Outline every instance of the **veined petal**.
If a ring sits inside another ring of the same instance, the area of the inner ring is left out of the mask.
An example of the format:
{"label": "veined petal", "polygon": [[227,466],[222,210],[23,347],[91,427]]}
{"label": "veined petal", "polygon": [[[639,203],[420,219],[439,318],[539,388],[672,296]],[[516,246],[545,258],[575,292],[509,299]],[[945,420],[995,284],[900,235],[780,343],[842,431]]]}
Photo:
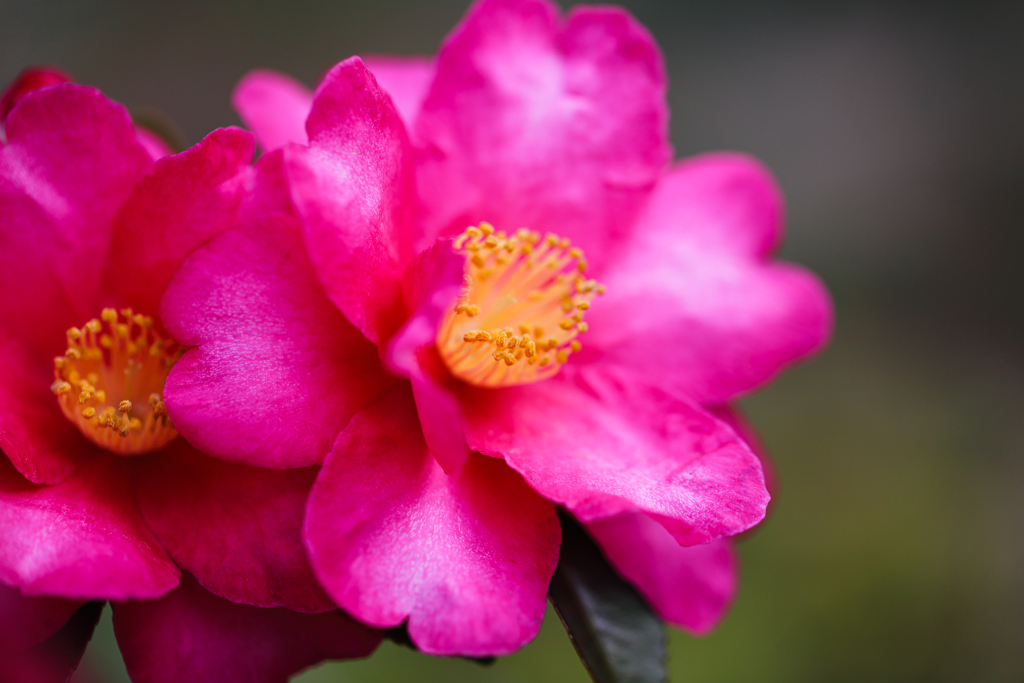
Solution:
{"label": "veined petal", "polygon": [[332,68],[317,90],[307,124],[311,146],[285,148],[285,167],[295,208],[300,219],[310,257],[326,293],[356,327],[374,342],[383,342],[397,330],[405,313],[401,300],[400,282],[402,270],[412,257],[412,212],[414,204],[411,157],[407,133],[391,101],[359,59],[354,57]]}
{"label": "veined petal", "polygon": [[225,460],[273,468],[305,467],[320,462],[352,415],[374,400],[391,382],[378,361],[377,349],[358,332],[326,297],[313,271],[295,220],[284,214],[269,212],[239,228],[223,234],[192,254],[182,265],[164,296],[160,316],[176,340],[194,348],[186,352],[169,374],[165,389],[168,411],[178,431],[203,452]]}
{"label": "veined petal", "polygon": [[64,352],[64,330],[96,315],[101,260],[110,243],[113,218],[139,178],[152,167],[152,160],[137,139],[128,112],[92,88],[66,83],[31,92],[20,101],[6,121],[7,145],[0,148],[0,290],[0,324],[23,340],[27,347],[49,357]]}
{"label": "veined petal", "polygon": [[17,586],[27,595],[50,595],[82,599],[154,598],[165,593],[177,585],[179,573],[141,517],[136,504],[126,463],[117,457],[97,454],[71,477],[54,486],[37,486],[23,479],[5,459],[0,464],[0,527],[5,531],[0,537],[0,581]]}
{"label": "veined petal", "polygon": [[641,377],[656,377],[663,384],[706,404],[724,404],[768,381],[787,366],[819,350],[828,339],[833,319],[828,293],[814,275],[793,265],[770,262],[769,254],[781,237],[781,197],[767,172],[757,163],[739,155],[707,155],[680,163],[659,185],[622,255],[602,278],[608,293],[588,314],[591,329],[581,361],[592,360],[625,368]]}
{"label": "veined petal", "polygon": [[536,495],[502,461],[474,454],[457,477],[445,474],[429,452],[421,433],[415,407],[407,389],[398,390],[354,418],[339,438],[323,467],[309,501],[304,532],[314,568],[329,594],[358,619],[383,628],[406,622],[410,637],[424,653],[443,655],[487,656],[511,653],[535,637],[543,617],[546,589],[557,560],[560,531],[553,506]]}
{"label": "veined petal", "polygon": [[406,127],[410,130],[418,115],[434,75],[435,70],[433,61],[430,57],[420,56],[367,55],[362,57],[364,64],[373,74],[381,88],[389,94],[396,109]]}
{"label": "veined petal", "polygon": [[484,0],[473,6],[439,51],[435,77],[416,123],[417,185],[424,212],[422,244],[485,220],[510,233],[522,227],[557,233],[582,247],[594,265],[600,266],[631,223],[671,156],[667,133],[666,81],[660,52],[648,32],[627,13],[619,8],[576,8],[561,22],[557,6],[545,0]]}
{"label": "veined petal", "polygon": [[567,508],[584,523],[632,512],[647,512],[664,525],[683,545],[695,545],[743,531],[763,519],[768,498],[759,461],[731,429],[695,403],[654,386],[624,377],[567,366],[559,376],[540,383],[493,391],[466,388],[460,396],[467,427],[467,439],[472,449],[504,458],[539,494]]}

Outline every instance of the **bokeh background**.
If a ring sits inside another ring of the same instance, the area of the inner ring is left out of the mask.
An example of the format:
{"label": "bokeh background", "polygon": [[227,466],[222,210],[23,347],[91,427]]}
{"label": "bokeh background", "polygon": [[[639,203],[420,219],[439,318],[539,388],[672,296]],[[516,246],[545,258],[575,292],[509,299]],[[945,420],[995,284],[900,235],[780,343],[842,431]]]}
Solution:
{"label": "bokeh background", "polygon": [[[757,0],[634,0],[623,2],[652,31],[665,52],[669,76],[672,138],[679,157],[707,150],[732,149],[755,153],[775,171],[788,197],[789,237],[782,254],[820,272],[834,294],[839,322],[830,350],[743,403],[776,462],[779,484],[773,516],[741,545],[743,577],[739,598],[719,630],[701,640],[672,632],[670,668],[675,681],[1024,681],[1024,2],[927,3]],[[185,141],[193,144],[214,127],[239,123],[228,102],[232,86],[251,67],[279,68],[312,86],[332,64],[354,53],[430,54],[466,9],[467,0],[265,1],[181,0],[176,2],[0,0],[0,82],[7,83],[27,64],[55,64],[131,107],[156,109],[178,124]],[[558,619],[550,613],[539,638],[519,653],[485,668],[471,662],[428,658],[387,643],[368,661],[326,664],[297,678],[305,683],[400,681],[587,681]],[[74,682],[126,682],[107,611]]]}

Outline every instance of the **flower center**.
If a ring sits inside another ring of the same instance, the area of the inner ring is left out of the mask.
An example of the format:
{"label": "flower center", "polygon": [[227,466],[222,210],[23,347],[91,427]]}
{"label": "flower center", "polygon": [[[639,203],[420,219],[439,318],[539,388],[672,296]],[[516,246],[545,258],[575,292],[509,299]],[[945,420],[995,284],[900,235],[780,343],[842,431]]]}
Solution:
{"label": "flower center", "polygon": [[581,249],[572,248],[568,239],[521,229],[510,237],[485,222],[469,228],[453,240],[454,249],[466,257],[465,286],[456,305],[441,326],[437,341],[438,351],[452,374],[471,384],[488,387],[509,386],[534,382],[553,376],[581,346],[578,336],[588,330],[583,318],[593,296],[604,292],[604,287],[583,276],[587,266]]}
{"label": "flower center", "polygon": [[176,438],[177,432],[170,423],[162,397],[166,375],[181,354],[177,344],[161,337],[155,329],[152,318],[134,313],[130,309],[105,308],[98,319],[92,319],[80,328],[71,327],[67,332],[68,347],[64,355],[54,358],[55,380],[51,387],[65,416],[90,440],[109,451],[124,455],[140,454],[160,448]]}

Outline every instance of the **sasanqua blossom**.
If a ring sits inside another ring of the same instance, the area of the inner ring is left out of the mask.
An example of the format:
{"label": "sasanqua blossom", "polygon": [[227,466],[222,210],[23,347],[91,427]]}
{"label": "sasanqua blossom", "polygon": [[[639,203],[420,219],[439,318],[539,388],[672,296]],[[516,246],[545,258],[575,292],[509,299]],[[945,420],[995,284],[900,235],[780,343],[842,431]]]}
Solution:
{"label": "sasanqua blossom", "polygon": [[130,675],[138,683],[169,681],[278,681],[321,658],[366,655],[382,636],[338,611],[315,582],[299,538],[303,502],[312,482],[312,472],[267,473],[210,459],[179,438],[163,401],[164,379],[181,351],[164,329],[156,311],[168,281],[186,253],[234,224],[252,170],[253,136],[239,129],[218,129],[188,151],[168,156],[164,144],[134,127],[128,112],[93,88],[29,74],[3,97],[6,141],[0,149],[0,363],[0,601],[0,680],[16,682],[65,681],[77,664],[99,614],[95,600],[113,601],[115,628]]}
{"label": "sasanqua blossom", "polygon": [[415,644],[430,654],[492,655],[513,652],[537,633],[559,546],[558,504],[585,523],[613,562],[666,619],[699,632],[713,626],[733,593],[735,567],[725,539],[761,521],[768,499],[760,462],[722,415],[729,403],[821,347],[831,326],[828,296],[813,275],[770,258],[782,235],[781,195],[765,169],[745,156],[713,153],[670,165],[664,67],[649,33],[621,9],[576,7],[564,18],[545,0],[481,0],[445,41],[435,60],[347,59],[329,72],[312,95],[282,75],[256,71],[241,83],[234,102],[265,148],[239,228],[218,236],[184,262],[162,302],[163,321],[187,350],[169,375],[165,400],[177,429],[205,452],[235,462],[282,469],[322,465],[306,509],[304,536],[316,574],[331,597],[354,616],[376,627],[406,625]]}

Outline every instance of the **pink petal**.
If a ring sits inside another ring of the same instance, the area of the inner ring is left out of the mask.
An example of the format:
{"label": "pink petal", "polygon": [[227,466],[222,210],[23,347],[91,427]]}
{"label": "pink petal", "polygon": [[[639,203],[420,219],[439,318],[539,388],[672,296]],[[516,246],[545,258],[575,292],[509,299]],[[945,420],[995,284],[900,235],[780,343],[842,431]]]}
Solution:
{"label": "pink petal", "polygon": [[436,349],[439,326],[464,285],[464,257],[453,251],[449,240],[438,240],[431,248],[424,251],[409,265],[403,277],[403,292],[406,305],[415,312],[392,340],[386,352],[386,360],[393,373],[410,378],[424,437],[430,450],[446,473],[457,475],[470,457],[457,400],[443,385],[449,378]]}
{"label": "pink petal", "polygon": [[10,83],[0,93],[0,129],[14,107],[30,92],[49,86],[73,81],[72,77],[62,70],[52,66],[27,67]]}
{"label": "pink petal", "polygon": [[164,451],[137,464],[136,482],[140,506],[147,522],[176,562],[194,575],[206,589],[223,598],[260,607],[282,606],[298,612],[321,612],[336,608],[315,581],[300,534],[306,501],[316,475],[315,469],[269,470],[228,463],[203,455],[180,439]]}
{"label": "pink petal", "polygon": [[519,477],[498,460],[474,455],[458,477],[446,475],[432,458],[423,439],[411,397],[402,388],[355,417],[337,441],[322,470],[309,501],[304,531],[314,569],[330,595],[352,615],[375,626],[388,627],[406,622],[411,638],[427,654],[479,656],[508,654],[536,636],[543,616],[546,590],[557,560],[560,530],[553,507],[530,491]]}
{"label": "pink petal", "polygon": [[230,602],[205,591],[192,577],[183,574],[180,587],[157,601],[114,603],[114,629],[129,675],[134,683],[285,683],[291,675],[326,658],[338,659],[369,656],[381,641],[381,633],[356,622],[338,610],[309,616],[278,608],[265,609]]}
{"label": "pink petal", "polygon": [[418,189],[425,211],[424,240],[453,233],[484,219],[509,232],[524,226],[569,237],[584,249],[592,263],[598,264],[630,224],[670,158],[667,130],[666,81],[661,56],[650,34],[626,12],[617,8],[577,8],[561,23],[556,5],[545,0],[484,0],[473,6],[460,26],[446,40],[437,58],[437,73],[417,121]]}
{"label": "pink petal", "polygon": [[[163,298],[160,316],[174,337],[191,348],[175,365],[165,387],[167,407],[178,431],[200,450],[222,459],[273,468],[305,467],[321,461],[350,417],[385,391],[390,380],[381,367],[376,348],[355,329],[326,297],[316,279],[294,219],[280,213],[268,212],[249,216],[242,228],[221,235],[186,258]],[[279,156],[270,154],[257,165],[257,189],[276,184],[271,175]]]}
{"label": "pink petal", "polygon": [[312,95],[306,87],[285,74],[267,70],[255,70],[248,73],[237,85],[232,95],[232,104],[245,125],[255,133],[261,148],[265,151],[271,151],[292,142],[305,145],[307,141],[305,122],[312,104]]}
{"label": "pink petal", "polygon": [[0,679],[6,683],[67,683],[78,666],[100,616],[103,605],[100,601],[83,604],[60,629],[46,640],[23,651],[0,657]]}
{"label": "pink petal", "polygon": [[664,620],[698,635],[706,633],[715,627],[724,615],[736,592],[738,568],[736,559],[729,542],[724,540],[687,547],[681,546],[661,524],[642,513],[632,513],[591,522],[587,528],[618,572],[635,586]]}
{"label": "pink petal", "polygon": [[774,464],[767,450],[759,436],[742,411],[737,405],[710,407],[709,412],[729,426],[748,446],[759,459],[764,473],[766,489],[772,497],[766,514],[770,514],[775,501],[778,480]]}
{"label": "pink petal", "polygon": [[400,300],[400,276],[412,256],[411,213],[414,205],[410,151],[407,135],[393,104],[357,56],[332,68],[317,90],[307,124],[311,147],[290,147],[285,150],[286,167],[295,207],[302,221],[307,247],[321,282],[331,299],[371,341],[384,341],[396,331],[405,313]]}
{"label": "pink petal", "polygon": [[91,462],[62,483],[51,486],[37,486],[23,479],[6,461],[0,462],[0,527],[5,531],[0,537],[0,581],[17,586],[27,595],[53,595],[67,598],[96,599],[152,598],[164,594],[177,584],[179,573],[142,519],[135,502],[126,463],[122,459],[97,454]]}
{"label": "pink petal", "polygon": [[628,512],[647,512],[664,524],[681,544],[692,545],[741,532],[762,520],[768,499],[758,459],[732,430],[694,403],[652,385],[568,366],[558,376],[541,383],[496,391],[465,388],[460,396],[467,425],[467,439],[472,449],[503,457],[542,496],[571,510],[584,524]]}
{"label": "pink petal", "polygon": [[250,170],[249,165],[254,153],[254,142],[251,134],[236,128],[214,130],[198,144],[182,153],[159,160],[154,166],[153,173],[142,180],[129,197],[116,218],[113,237],[104,274],[105,303],[119,307],[127,305],[150,316],[156,313],[162,295],[172,275],[186,255],[204,242],[234,225]]}
{"label": "pink petal", "polygon": [[641,377],[652,378],[703,403],[722,404],[767,382],[787,366],[821,349],[831,332],[832,316],[828,294],[815,276],[792,265],[770,263],[767,253],[777,244],[781,228],[781,204],[776,187],[762,166],[738,155],[707,155],[679,164],[659,186],[622,257],[602,278],[609,292],[588,311],[590,359],[625,367]]}
{"label": "pink petal", "polygon": [[23,476],[36,483],[57,483],[68,477],[87,458],[101,452],[84,439],[81,434],[64,416],[50,387],[54,379],[52,359],[28,353],[22,344],[0,327],[0,373],[4,378],[0,385],[0,448]]}
{"label": "pink petal", "polygon": [[379,86],[389,94],[396,109],[406,127],[410,128],[415,121],[433,78],[435,69],[431,58],[420,56],[404,56],[371,55],[362,57],[364,64],[373,74]]}
{"label": "pink petal", "polygon": [[83,604],[83,600],[71,600],[49,597],[26,597],[16,588],[0,584],[0,659],[12,653],[20,652],[47,639],[59,630]]}
{"label": "pink petal", "polygon": [[20,101],[6,121],[8,144],[0,149],[0,290],[0,324],[25,341],[28,347],[51,357],[65,350],[64,331],[97,315],[97,293],[102,259],[110,242],[113,217],[137,181],[153,164],[148,154],[138,142],[128,112],[92,88],[67,83],[36,90]]}
{"label": "pink petal", "polygon": [[154,162],[164,157],[174,155],[174,151],[162,136],[147,128],[136,124],[135,129],[136,136],[139,142],[147,152]]}

